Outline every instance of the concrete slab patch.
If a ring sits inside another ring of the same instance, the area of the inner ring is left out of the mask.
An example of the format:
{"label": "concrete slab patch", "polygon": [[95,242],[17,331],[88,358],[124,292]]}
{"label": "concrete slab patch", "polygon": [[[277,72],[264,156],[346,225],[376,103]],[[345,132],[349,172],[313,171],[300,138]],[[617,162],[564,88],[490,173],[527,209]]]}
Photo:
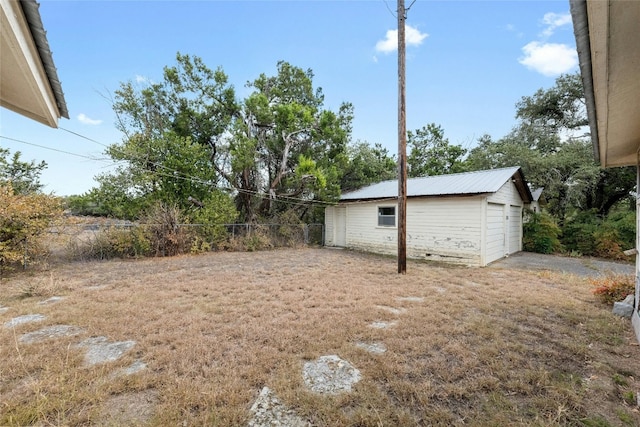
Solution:
{"label": "concrete slab patch", "polygon": [[406,297],[398,297],[397,296],[396,301],[403,302],[403,301],[410,302],[424,302],[425,298],[424,297],[408,296]]}
{"label": "concrete slab patch", "polygon": [[322,394],[338,394],[344,392],[350,392],[354,384],[358,382],[361,378],[360,372],[348,362],[335,355],[328,355],[320,357],[314,361],[306,362],[303,367],[303,379],[307,387],[314,392]]}
{"label": "concrete slab patch", "polygon": [[142,361],[138,359],[138,360],[134,361],[131,365],[125,368],[120,369],[116,371],[114,376],[128,376],[142,371],[147,368],[147,364]]}
{"label": "concrete slab patch", "polygon": [[12,328],[19,325],[28,323],[37,322],[44,320],[46,316],[39,314],[29,314],[27,315],[19,316],[14,318],[9,321],[4,323],[4,328]]}
{"label": "concrete slab patch", "polygon": [[359,348],[363,349],[373,354],[382,354],[386,352],[387,350],[386,346],[382,343],[372,343],[358,342],[354,345]]}
{"label": "concrete slab patch", "polygon": [[397,308],[389,306],[380,305],[376,305],[376,308],[398,315],[403,313],[406,312],[406,309],[402,308]]}
{"label": "concrete slab patch", "polygon": [[252,406],[250,410],[253,415],[252,419],[248,422],[248,427],[306,427],[312,425],[295,414],[295,412],[285,406],[268,387],[264,387],[261,391],[258,397]]}
{"label": "concrete slab patch", "polygon": [[386,329],[394,326],[398,323],[395,321],[388,322],[386,321],[376,321],[369,324],[369,327],[376,329]]}
{"label": "concrete slab patch", "polygon": [[24,334],[19,338],[20,342],[27,343],[32,343],[68,336],[74,336],[83,333],[83,329],[75,326],[67,325],[53,325],[36,331]]}
{"label": "concrete slab patch", "polygon": [[41,305],[56,303],[61,301],[65,298],[64,297],[58,296],[53,296],[49,298],[38,303]]}
{"label": "concrete slab patch", "polygon": [[108,342],[106,337],[101,336],[87,339],[78,344],[78,347],[87,348],[85,356],[85,365],[90,366],[110,362],[119,359],[122,355],[135,346],[136,342],[134,341]]}

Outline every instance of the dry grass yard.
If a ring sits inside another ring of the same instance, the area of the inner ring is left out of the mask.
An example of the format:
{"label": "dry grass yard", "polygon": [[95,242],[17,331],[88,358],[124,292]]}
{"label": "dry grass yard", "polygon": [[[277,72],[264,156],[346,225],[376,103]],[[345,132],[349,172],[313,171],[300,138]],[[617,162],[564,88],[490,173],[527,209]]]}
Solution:
{"label": "dry grass yard", "polygon": [[[628,321],[611,316],[609,308],[596,303],[586,280],[573,276],[490,268],[459,268],[409,261],[407,276],[397,276],[395,259],[329,249],[300,249],[250,253],[217,253],[161,259],[75,263],[51,266],[47,271],[21,273],[0,280],[0,319],[0,425],[53,425],[246,426],[251,418],[250,408],[263,387],[268,386],[287,407],[314,426],[517,426],[628,426],[640,425],[636,396],[640,389],[640,353]],[[324,355],[338,355],[360,370],[361,378],[350,393],[327,396],[307,391],[301,373],[304,363]],[[91,337],[106,337],[110,342],[135,340],[135,345],[118,360],[86,367],[84,349],[76,344]],[[21,340],[22,335],[55,325],[74,325],[77,335],[55,337],[30,343]],[[42,321],[9,326],[5,323],[26,313],[46,316]],[[356,343],[383,344],[387,350],[381,354],[370,353]],[[147,365],[143,370],[127,375],[121,371],[138,361]],[[387,329],[374,328],[369,325],[380,321],[397,322]],[[65,297],[58,302],[39,304],[51,296]]]}

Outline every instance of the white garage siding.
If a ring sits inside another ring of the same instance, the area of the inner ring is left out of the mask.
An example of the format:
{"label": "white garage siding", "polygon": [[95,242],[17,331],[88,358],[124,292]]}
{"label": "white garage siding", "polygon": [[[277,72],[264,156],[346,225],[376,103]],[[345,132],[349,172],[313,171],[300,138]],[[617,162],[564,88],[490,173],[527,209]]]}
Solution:
{"label": "white garage siding", "polygon": [[[410,198],[407,203],[407,258],[441,260],[468,265],[480,265],[481,235],[481,219],[482,197],[421,198]],[[378,226],[378,207],[396,206],[396,203],[380,202],[347,204],[347,246],[356,249],[392,255],[397,254],[397,227]]]}
{"label": "white garage siding", "polygon": [[[428,177],[414,178],[407,181],[407,258],[440,260],[467,265],[484,266],[511,253],[518,252],[522,246],[522,205],[531,202],[532,197],[519,167]],[[339,245],[360,250],[392,255],[397,255],[397,180],[388,180],[343,194],[339,206],[326,209],[326,245]],[[344,207],[344,214],[337,214],[338,207]],[[341,230],[344,223],[345,233],[338,232],[338,226]]]}
{"label": "white garage siding", "polygon": [[407,207],[407,256],[413,258],[441,260],[453,263],[479,265],[481,248],[481,232],[482,198],[478,196],[469,197],[451,197],[420,199],[409,199]]}

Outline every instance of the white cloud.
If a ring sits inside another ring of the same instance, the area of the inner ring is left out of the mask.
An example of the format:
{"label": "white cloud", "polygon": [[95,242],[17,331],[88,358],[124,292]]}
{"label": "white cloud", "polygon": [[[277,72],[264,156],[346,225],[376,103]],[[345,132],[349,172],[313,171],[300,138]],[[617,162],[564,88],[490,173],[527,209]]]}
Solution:
{"label": "white cloud", "polygon": [[[375,47],[376,51],[388,54],[397,50],[398,38],[398,30],[387,30],[385,39],[378,41]],[[405,25],[405,42],[407,46],[417,46],[421,45],[424,39],[428,37],[428,33],[422,33],[417,29],[409,25]]]}
{"label": "white cloud", "polygon": [[542,43],[537,41],[533,41],[524,46],[522,49],[524,56],[519,59],[519,63],[537,72],[549,77],[554,77],[571,70],[579,64],[576,49],[564,44],[548,43]]}
{"label": "white cloud", "polygon": [[102,120],[91,119],[83,113],[82,113],[77,116],[77,118],[81,123],[89,125],[100,125],[102,122]]}
{"label": "white cloud", "polygon": [[542,23],[547,27],[542,31],[541,35],[548,38],[554,33],[556,29],[563,26],[572,24],[572,19],[570,13],[557,14],[552,12],[548,12],[543,16]]}
{"label": "white cloud", "polygon": [[136,75],[135,77],[135,81],[138,83],[145,83],[149,80],[145,77],[140,75]]}

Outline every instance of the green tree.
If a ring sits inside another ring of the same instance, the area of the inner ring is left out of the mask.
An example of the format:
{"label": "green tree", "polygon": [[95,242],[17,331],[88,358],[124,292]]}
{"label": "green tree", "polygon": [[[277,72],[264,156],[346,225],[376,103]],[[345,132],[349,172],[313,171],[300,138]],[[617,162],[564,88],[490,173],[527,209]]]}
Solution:
{"label": "green tree", "polygon": [[365,142],[357,142],[348,146],[347,153],[348,161],[343,170],[343,174],[340,182],[340,186],[343,192],[355,190],[364,186],[383,181],[397,178],[397,164],[395,158],[389,154],[388,150],[378,143],[372,146]]}
{"label": "green tree", "polygon": [[459,146],[450,144],[447,138],[444,137],[444,131],[441,126],[432,123],[414,131],[409,131],[407,135],[407,144],[410,150],[407,160],[408,177],[416,177],[434,175],[440,175],[461,172],[464,170],[463,158],[466,153],[465,149]]}
{"label": "green tree", "polygon": [[38,163],[34,161],[25,162],[21,160],[21,151],[16,151],[12,156],[8,149],[0,147],[0,184],[11,184],[12,190],[17,194],[31,194],[41,192],[43,186],[40,182],[40,176],[42,172],[47,166],[46,162],[42,161]]}
{"label": "green tree", "polygon": [[592,211],[604,218],[616,204],[629,199],[635,186],[635,168],[602,169],[594,160],[590,139],[585,126],[588,123],[581,80],[578,74],[559,76],[554,87],[546,90],[540,89],[532,96],[524,96],[516,106],[519,123],[508,135],[494,142],[489,135],[481,137],[477,146],[471,150],[465,164],[471,170],[511,166],[521,166],[528,181],[535,187],[544,187],[544,195],[548,202],[547,209],[562,226],[567,218],[576,210]]}
{"label": "green tree", "polygon": [[246,85],[254,90],[242,104],[242,110],[234,122],[228,148],[230,164],[229,171],[222,174],[230,185],[238,191],[237,206],[245,221],[252,221],[260,216],[264,217],[274,215],[291,207],[291,203],[298,204],[300,216],[308,211],[308,204],[300,202],[316,200],[335,200],[339,195],[339,167],[345,160],[347,143],[350,137],[353,108],[349,103],[342,104],[337,113],[323,108],[324,97],[321,88],[314,89],[312,70],[304,70],[282,61],[277,66],[277,75],[269,76],[262,74],[254,81]]}
{"label": "green tree", "polygon": [[[222,69],[210,70],[200,58],[177,53],[175,66],[164,68],[163,81],[139,86],[130,81],[121,84],[115,95],[113,106],[117,119],[117,128],[124,133],[123,142],[111,145],[106,153],[120,164],[115,171],[97,177],[100,186],[86,195],[98,213],[127,218],[137,218],[158,202],[175,206],[184,211],[193,210],[199,201],[208,200],[215,192],[229,198],[225,193],[220,193],[220,174],[225,162],[224,157],[218,154],[218,149],[238,111],[234,90]],[[226,219],[232,221],[235,215]]]}

